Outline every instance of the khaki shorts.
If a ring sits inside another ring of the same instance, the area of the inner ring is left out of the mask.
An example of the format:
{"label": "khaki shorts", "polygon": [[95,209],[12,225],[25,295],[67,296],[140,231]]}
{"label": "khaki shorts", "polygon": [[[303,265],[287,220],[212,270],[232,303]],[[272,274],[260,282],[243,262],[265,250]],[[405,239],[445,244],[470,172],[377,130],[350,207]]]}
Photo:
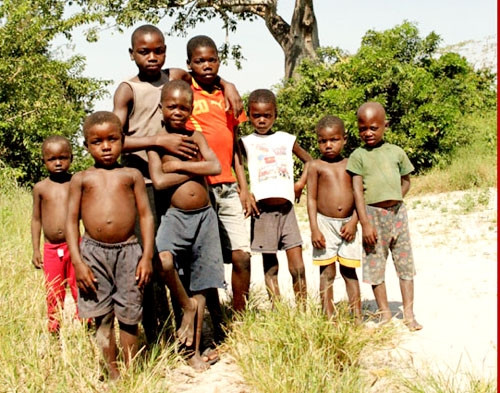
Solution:
{"label": "khaki shorts", "polygon": [[231,255],[232,251],[240,250],[250,253],[250,237],[245,224],[245,219],[243,210],[237,189],[236,183],[222,183],[209,186],[210,198],[218,217],[219,226],[219,230],[223,255],[225,263],[231,263]]}

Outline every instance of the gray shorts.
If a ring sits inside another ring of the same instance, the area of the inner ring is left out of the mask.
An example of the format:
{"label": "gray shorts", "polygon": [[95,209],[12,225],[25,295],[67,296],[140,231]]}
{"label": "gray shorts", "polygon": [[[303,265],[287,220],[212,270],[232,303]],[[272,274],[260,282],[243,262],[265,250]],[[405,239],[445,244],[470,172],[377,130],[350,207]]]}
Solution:
{"label": "gray shorts", "polygon": [[183,282],[189,282],[189,288],[192,292],[212,288],[225,288],[224,269],[216,214],[211,205],[201,209],[193,210],[183,210],[170,207],[162,218],[156,237],[156,243],[159,253],[169,251],[174,257],[175,264],[180,276],[183,275]]}
{"label": "gray shorts", "polygon": [[218,217],[220,238],[225,263],[231,263],[231,255],[232,251],[239,250],[250,253],[250,237],[247,230],[243,209],[240,201],[236,183],[222,183],[209,186],[210,198]]}
{"label": "gray shorts", "polygon": [[258,205],[261,214],[257,217],[252,217],[251,228],[251,248],[253,252],[268,253],[274,253],[279,250],[287,250],[302,245],[302,240],[295,214],[293,204],[289,202],[279,206],[269,206],[263,207]]}
{"label": "gray shorts", "polygon": [[96,287],[98,292],[91,294],[85,294],[79,290],[78,303],[79,316],[83,318],[93,318],[105,315],[113,311],[120,322],[131,325],[139,323],[142,317],[142,294],[137,285],[135,277],[137,265],[142,255],[142,249],[136,239],[127,242],[111,244],[99,242],[84,235],[80,245],[82,259],[89,266],[97,280]]}

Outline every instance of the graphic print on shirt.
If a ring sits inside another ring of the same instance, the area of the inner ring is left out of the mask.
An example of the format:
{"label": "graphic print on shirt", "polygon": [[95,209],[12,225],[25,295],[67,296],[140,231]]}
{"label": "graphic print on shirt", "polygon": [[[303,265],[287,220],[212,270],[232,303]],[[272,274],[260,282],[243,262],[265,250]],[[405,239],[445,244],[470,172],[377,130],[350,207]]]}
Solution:
{"label": "graphic print on shirt", "polygon": [[263,144],[256,145],[257,155],[258,181],[261,182],[271,179],[281,178],[290,179],[291,175],[288,170],[287,165],[286,146],[277,146],[273,148],[270,148]]}

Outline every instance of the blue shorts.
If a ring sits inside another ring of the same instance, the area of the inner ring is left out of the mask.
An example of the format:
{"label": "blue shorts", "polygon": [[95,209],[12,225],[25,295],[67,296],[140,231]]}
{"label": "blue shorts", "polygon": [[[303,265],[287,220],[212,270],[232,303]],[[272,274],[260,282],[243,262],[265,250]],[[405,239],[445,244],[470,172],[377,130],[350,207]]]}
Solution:
{"label": "blue shorts", "polygon": [[161,223],[156,236],[156,243],[159,254],[168,251],[173,255],[176,268],[180,275],[188,276],[183,281],[189,282],[189,290],[194,292],[212,288],[225,288],[224,268],[218,228],[217,215],[211,206],[207,206],[201,209],[191,210],[184,210],[170,207],[161,219]]}
{"label": "blue shorts", "polygon": [[89,266],[97,281],[96,285],[97,293],[87,294],[79,291],[78,302],[79,317],[84,318],[93,318],[103,316],[113,311],[119,321],[126,324],[134,325],[140,322],[142,317],[142,294],[136,282],[136,271],[137,265],[142,255],[142,250],[137,240],[111,244],[99,242],[84,235],[80,245],[82,259]]}

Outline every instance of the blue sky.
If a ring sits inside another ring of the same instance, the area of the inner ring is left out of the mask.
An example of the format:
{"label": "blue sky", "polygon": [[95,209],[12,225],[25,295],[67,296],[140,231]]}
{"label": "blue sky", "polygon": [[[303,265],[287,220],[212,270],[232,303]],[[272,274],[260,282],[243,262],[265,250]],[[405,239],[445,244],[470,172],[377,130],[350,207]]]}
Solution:
{"label": "blue sky", "polygon": [[[324,46],[337,46],[352,53],[358,49],[362,37],[367,30],[374,29],[378,31],[388,29],[406,20],[417,23],[421,34],[425,35],[433,31],[440,35],[443,40],[443,46],[469,40],[478,40],[497,34],[497,2],[493,0],[380,0],[376,2],[368,0],[315,0],[314,5],[319,28],[320,44]],[[257,88],[269,88],[280,81],[284,73],[284,57],[281,49],[267,30],[262,20],[251,22],[241,22],[236,33],[230,33],[229,39],[231,43],[241,45],[246,59],[241,70],[237,70],[235,65],[221,66],[220,75],[236,84],[241,94]],[[136,65],[129,59],[128,52],[131,32],[142,22],[122,33],[112,30],[101,33],[98,43],[87,43],[81,33],[74,34],[73,48],[66,51],[82,54],[87,58],[86,75],[115,81],[109,87],[110,97],[96,103],[95,110],[112,110],[112,95],[120,81],[131,77],[137,73]],[[167,47],[167,55],[166,66],[185,68],[185,46],[189,38],[198,34],[205,34],[211,36],[219,46],[226,37],[219,21],[212,21],[187,32],[186,37],[166,37]],[[278,9],[281,15],[289,22],[293,9],[294,0],[280,0]],[[168,31],[171,22],[164,20],[157,26],[163,31]]]}

